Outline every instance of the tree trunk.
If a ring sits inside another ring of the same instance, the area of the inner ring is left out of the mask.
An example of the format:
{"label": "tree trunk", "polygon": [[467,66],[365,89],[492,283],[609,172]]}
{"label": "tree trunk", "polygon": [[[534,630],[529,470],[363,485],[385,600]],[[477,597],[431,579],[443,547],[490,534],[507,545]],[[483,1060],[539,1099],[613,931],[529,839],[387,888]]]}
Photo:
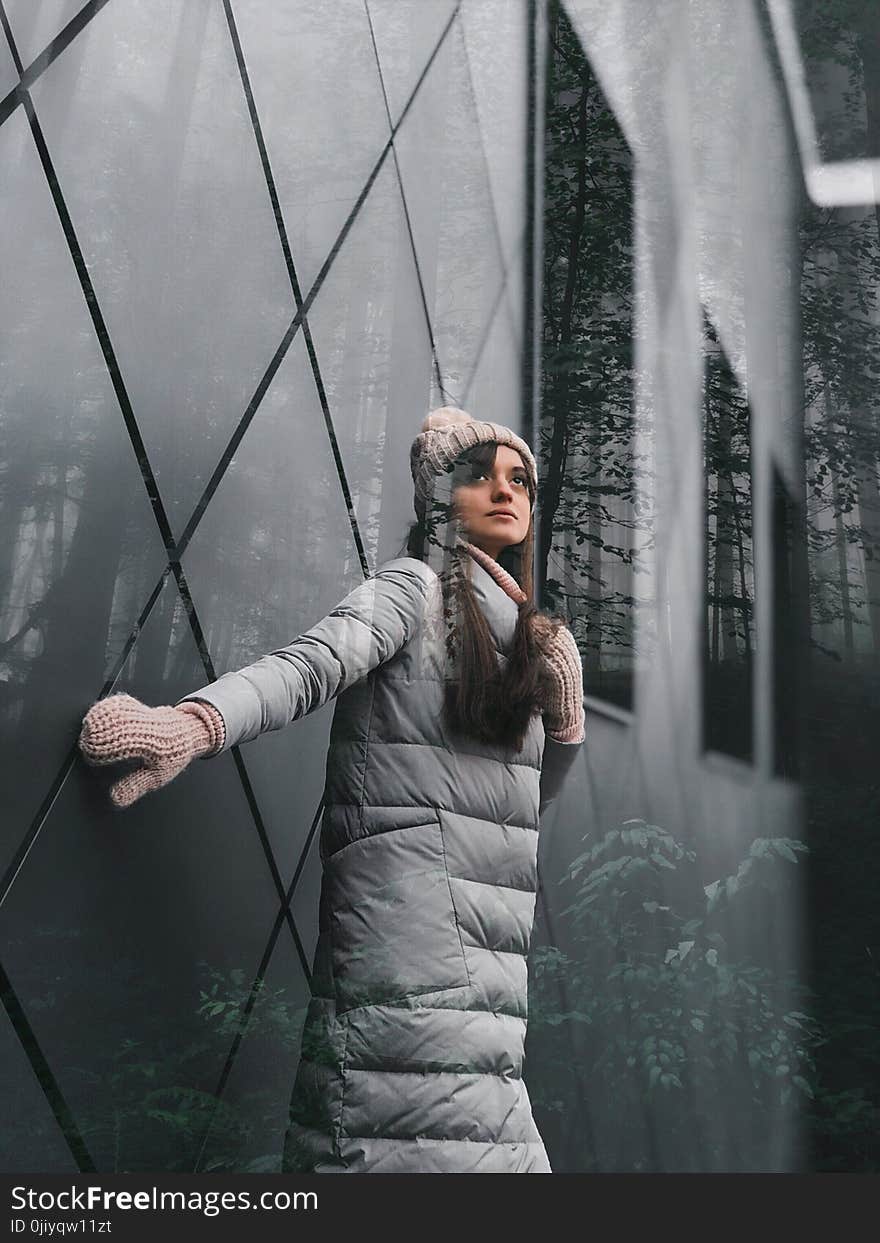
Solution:
{"label": "tree trunk", "polygon": [[736,539],[737,558],[740,581],[740,600],[739,609],[742,617],[744,648],[744,658],[746,669],[750,675],[752,662],[752,646],[750,613],[751,601],[747,572],[746,542],[747,536],[744,530],[736,488],[731,474],[728,479],[730,489],[732,514]]}
{"label": "tree trunk", "polygon": [[[567,368],[557,378],[552,387],[552,434],[543,491],[538,561],[540,582],[545,582],[548,576],[548,562],[553,539],[554,522],[560,501],[565,470],[566,446],[566,432],[571,384],[570,374]],[[577,185],[568,250],[568,262],[557,349],[566,350],[572,345],[574,300],[577,284],[581,244],[586,215],[586,187],[587,177],[586,146],[588,83],[584,83],[578,104],[577,138],[578,144]]]}
{"label": "tree trunk", "polygon": [[589,578],[587,586],[589,629],[585,665],[585,672],[599,672],[601,664],[602,632],[602,527],[600,506],[601,470],[596,470],[590,480],[591,497],[588,526],[589,542]]}
{"label": "tree trunk", "polygon": [[[60,579],[53,581],[44,601],[45,609],[42,625],[43,651],[32,663],[24,692],[24,705],[21,729],[23,736],[38,735],[47,721],[57,716],[59,698],[71,683],[98,692],[104,676],[105,651],[122,543],[130,475],[121,465],[114,469],[102,457],[99,446],[92,445],[89,453],[78,517]],[[119,417],[114,410],[107,417]]]}
{"label": "tree trunk", "polygon": [[856,479],[860,524],[863,534],[864,565],[867,609],[871,628],[873,662],[880,665],[880,492],[875,461],[870,461],[860,466]]}
{"label": "tree trunk", "polygon": [[[857,475],[857,487],[865,562],[866,596],[872,636],[873,659],[875,664],[880,664],[880,495],[878,491],[877,460],[876,448],[878,433],[876,417],[864,413],[872,447],[868,460],[860,465]],[[876,20],[876,5],[871,3],[866,6],[859,41],[859,52],[862,60],[865,94],[868,150],[873,155],[880,154],[880,28]],[[880,202],[876,202],[874,209],[880,246]]]}
{"label": "tree trunk", "polygon": [[734,534],[733,489],[730,473],[723,468],[731,452],[732,434],[730,412],[723,406],[717,415],[717,432],[714,448],[715,462],[710,461],[709,468],[716,476],[716,513],[715,536],[713,628],[720,633],[720,640],[716,642],[716,657],[725,662],[735,661],[737,657],[736,626],[735,611],[733,607],[734,585],[733,538]]}
{"label": "tree trunk", "polygon": [[852,660],[854,656],[854,645],[847,556],[847,538],[843,516],[838,473],[831,465],[832,490],[834,499],[833,504],[835,523],[835,540],[839,581],[845,652],[848,659]]}

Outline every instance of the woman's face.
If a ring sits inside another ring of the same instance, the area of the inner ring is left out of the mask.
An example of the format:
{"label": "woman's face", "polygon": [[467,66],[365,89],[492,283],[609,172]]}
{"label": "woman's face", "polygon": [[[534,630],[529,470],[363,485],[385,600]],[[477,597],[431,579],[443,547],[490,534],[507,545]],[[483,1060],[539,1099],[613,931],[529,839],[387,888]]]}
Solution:
{"label": "woman's face", "polygon": [[527,473],[519,453],[505,445],[498,445],[493,465],[483,468],[474,463],[472,479],[457,486],[453,493],[454,512],[466,531],[468,540],[496,559],[504,548],[521,542],[528,532],[531,506]]}

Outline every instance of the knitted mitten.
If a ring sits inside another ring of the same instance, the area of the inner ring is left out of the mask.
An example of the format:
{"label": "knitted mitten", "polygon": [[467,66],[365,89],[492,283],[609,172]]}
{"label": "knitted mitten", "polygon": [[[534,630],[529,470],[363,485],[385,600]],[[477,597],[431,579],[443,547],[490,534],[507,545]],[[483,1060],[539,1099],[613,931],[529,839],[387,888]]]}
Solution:
{"label": "knitted mitten", "polygon": [[218,710],[206,703],[188,701],[177,707],[149,707],[128,694],[118,694],[99,701],[90,708],[83,720],[79,746],[84,758],[93,765],[106,765],[128,760],[141,760],[141,766],[115,783],[110,790],[111,799],[120,808],[128,807],[144,794],[165,785],[182,771],[196,757],[215,753],[222,747],[225,737],[225,724]]}
{"label": "knitted mitten", "polygon": [[534,619],[536,623],[535,632],[544,668],[545,696],[544,719],[545,734],[556,741],[570,743],[583,741],[585,734],[585,717],[583,705],[583,671],[579,651],[570,630],[565,625],[552,629],[538,618]]}

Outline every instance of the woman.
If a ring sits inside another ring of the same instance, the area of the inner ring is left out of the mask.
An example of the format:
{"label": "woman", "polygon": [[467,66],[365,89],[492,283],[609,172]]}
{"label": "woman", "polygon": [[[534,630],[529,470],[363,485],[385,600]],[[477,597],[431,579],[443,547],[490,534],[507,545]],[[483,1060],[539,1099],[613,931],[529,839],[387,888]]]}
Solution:
{"label": "woman", "polygon": [[117,782],[110,794],[121,807],[176,776],[193,757],[212,755],[297,719],[338,695],[330,740],[320,847],[324,869],[310,1003],[290,1110],[283,1168],[303,1172],[551,1172],[521,1075],[527,1004],[527,955],[534,913],[538,816],[557,789],[583,738],[582,666],[570,631],[533,608],[531,575],[537,470],[529,446],[509,429],[446,407],[429,415],[410,449],[416,516],[405,555],[388,562],[311,630],[239,672],[229,673],[172,707],[150,708],[121,694],[95,704],[84,719],[80,748],[92,764],[139,758],[143,766]]}

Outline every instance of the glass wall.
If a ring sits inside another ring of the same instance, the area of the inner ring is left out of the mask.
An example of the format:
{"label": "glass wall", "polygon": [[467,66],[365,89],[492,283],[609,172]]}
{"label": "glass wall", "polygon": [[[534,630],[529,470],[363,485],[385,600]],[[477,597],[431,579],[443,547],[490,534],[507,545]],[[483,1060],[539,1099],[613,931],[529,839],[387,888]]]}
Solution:
{"label": "glass wall", "polygon": [[[545,154],[542,450],[547,601],[570,618],[583,656],[588,710],[584,757],[542,833],[543,882],[530,1023],[529,1080],[555,1169],[566,1171],[784,1171],[808,1165],[807,1117],[817,1090],[818,1014],[804,942],[805,826],[795,772],[797,733],[782,728],[804,674],[805,653],[797,638],[807,599],[792,569],[797,534],[795,499],[803,495],[803,414],[796,241],[803,180],[773,34],[757,5],[716,2],[646,5],[637,0],[567,0],[548,6],[548,87]],[[780,487],[795,501],[781,512]]]}
{"label": "glass wall", "polygon": [[83,713],[101,693],[127,691],[150,704],[164,704],[294,638],[403,545],[412,514],[408,448],[428,408],[448,401],[520,427],[526,247],[527,2],[500,0],[293,0],[201,0],[10,3],[0,49],[0,265],[4,281],[0,375],[0,753],[2,757],[2,1091],[5,1108],[0,1163],[5,1170],[278,1170],[317,930],[318,824],[331,705],[289,730],[204,765],[123,814],[112,811],[103,777],[83,768],[74,749]]}
{"label": "glass wall", "polygon": [[589,742],[543,839],[544,893],[530,1032],[532,1079],[556,1168],[572,1170],[875,1170],[879,1096],[875,930],[878,707],[878,454],[877,376],[880,167],[878,9],[870,0],[769,0],[764,4],[566,1],[548,6],[548,95],[546,119],[542,457],[547,480],[547,600],[569,616],[584,657]]}
{"label": "glass wall", "polygon": [[874,1170],[878,1113],[875,908],[880,570],[878,455],[878,65],[873,0],[667,0],[165,0],[4,0],[0,37],[0,341],[0,1096],[0,1167],[9,1171],[278,1171],[317,934],[321,797],[332,706],[188,773],[123,814],[111,809],[108,776],[83,767],[75,746],[83,713],[99,695],[125,690],[152,704],[168,703],[294,637],[403,546],[412,512],[407,449],[427,409],[451,402],[533,438],[541,477],[538,577],[542,604],[568,619],[584,660],[588,741],[542,826],[525,1079],[555,1172]]}

